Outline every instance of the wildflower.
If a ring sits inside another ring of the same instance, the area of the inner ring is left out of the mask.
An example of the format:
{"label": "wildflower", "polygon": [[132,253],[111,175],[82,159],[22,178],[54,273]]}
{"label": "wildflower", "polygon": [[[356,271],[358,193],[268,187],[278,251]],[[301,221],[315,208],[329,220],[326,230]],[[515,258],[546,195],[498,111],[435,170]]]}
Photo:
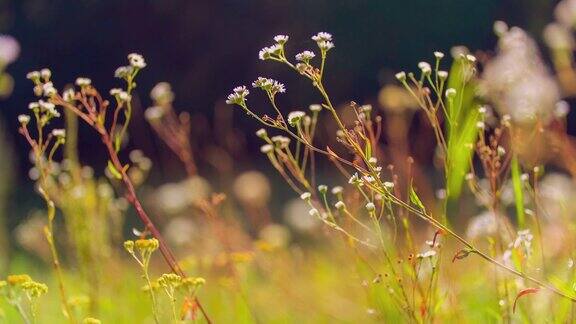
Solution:
{"label": "wildflower", "polygon": [[569,112],[570,108],[569,104],[566,101],[562,100],[555,104],[554,114],[556,118],[562,118],[567,116]]}
{"label": "wildflower", "polygon": [[475,63],[477,59],[476,58],[474,55],[468,54],[465,57],[469,62],[474,63]]}
{"label": "wildflower", "polygon": [[245,104],[246,97],[249,93],[249,90],[245,87],[247,86],[239,86],[234,88],[232,93],[227,97],[226,103],[229,104],[236,104],[242,106],[246,105]]}
{"label": "wildflower", "polygon": [[363,181],[362,180],[358,175],[358,173],[354,173],[350,178],[348,183],[357,186],[361,186],[363,185]]}
{"label": "wildflower", "polygon": [[41,73],[38,71],[32,71],[28,73],[27,72],[26,78],[35,82],[39,80],[41,76]]}
{"label": "wildflower", "polygon": [[322,105],[318,104],[312,104],[309,106],[309,110],[313,112],[320,112],[322,109]]}
{"label": "wildflower", "polygon": [[24,125],[28,124],[30,120],[30,116],[28,115],[22,114],[17,117],[20,124]]}
{"label": "wildflower", "polygon": [[53,103],[42,101],[44,100],[39,100],[38,102],[40,109],[44,111],[49,115],[53,117],[60,117],[60,113],[55,109],[55,105]]}
{"label": "wildflower", "polygon": [[447,79],[448,77],[448,72],[446,71],[440,70],[442,71],[438,71],[438,74],[437,72],[439,78],[443,80]]}
{"label": "wildflower", "polygon": [[280,57],[278,57],[282,52],[282,46],[279,44],[274,44],[274,45],[262,48],[259,52],[259,58],[262,60],[273,59],[277,59]]}
{"label": "wildflower", "polygon": [[120,91],[117,96],[120,101],[127,102],[131,100],[131,95],[125,91]]}
{"label": "wildflower", "polygon": [[39,283],[31,280],[23,283],[22,286],[23,289],[30,298],[36,298],[48,292],[48,286],[42,283]]}
{"label": "wildflower", "polygon": [[318,43],[325,41],[332,41],[332,36],[330,33],[324,32],[320,32],[310,38]]}
{"label": "wildflower", "polygon": [[560,90],[554,78],[548,70],[539,52],[536,42],[523,30],[514,26],[501,35],[498,44],[497,55],[485,65],[479,86],[482,94],[493,103],[500,115],[509,114],[513,123],[526,124],[531,124],[538,120],[544,123],[550,122],[554,114],[554,108],[560,97]]}
{"label": "wildflower", "polygon": [[147,66],[144,59],[142,55],[136,53],[132,53],[127,56],[129,61],[130,65],[131,66],[138,69],[141,69]]}
{"label": "wildflower", "polygon": [[50,97],[58,93],[52,82],[47,82],[42,85],[42,89],[45,96]]}
{"label": "wildflower", "polygon": [[449,99],[453,98],[456,94],[457,93],[456,89],[452,88],[448,88],[445,92],[445,96]]}
{"label": "wildflower", "polygon": [[285,35],[278,35],[273,38],[278,44],[282,45],[286,43],[289,39],[289,36]]}
{"label": "wildflower", "polygon": [[334,48],[334,43],[330,41],[323,41],[318,43],[319,48],[323,51],[327,51],[333,48]]}
{"label": "wildflower", "polygon": [[80,77],[76,79],[76,85],[82,87],[89,86],[91,83],[91,79],[82,77]]}
{"label": "wildflower", "polygon": [[320,215],[319,211],[315,208],[313,208],[309,210],[309,214],[310,216],[319,217]]}
{"label": "wildflower", "polygon": [[154,86],[150,92],[150,98],[158,104],[163,105],[171,103],[174,99],[174,94],[172,91],[171,85],[167,82],[160,82]]}
{"label": "wildflower", "polygon": [[12,286],[16,286],[21,285],[26,282],[32,281],[31,277],[29,275],[25,274],[21,274],[17,275],[9,275],[6,280],[8,284]]}
{"label": "wildflower", "polygon": [[18,57],[20,53],[20,46],[17,40],[11,36],[5,35],[0,34],[0,60],[1,64],[6,65],[13,63]]}
{"label": "wildflower", "polygon": [[294,112],[290,112],[287,117],[288,122],[291,126],[295,127],[299,124],[302,119],[306,114],[302,111],[292,111]]}
{"label": "wildflower", "polygon": [[428,74],[432,72],[431,67],[429,63],[425,62],[420,62],[418,63],[418,67],[422,72],[424,74]]}
{"label": "wildflower", "polygon": [[158,249],[159,247],[159,242],[156,238],[153,238],[149,239],[139,239],[134,242],[135,247],[140,250],[143,254],[147,252],[150,253]]}
{"label": "wildflower", "polygon": [[121,66],[116,69],[114,74],[116,78],[126,79],[129,76],[133,73],[134,69],[132,66]]}
{"label": "wildflower", "polygon": [[318,186],[318,190],[321,194],[325,194],[327,192],[328,188],[326,185],[320,185]]}
{"label": "wildflower", "polygon": [[368,210],[366,211],[372,212],[376,209],[375,204],[371,202],[370,202],[366,204],[365,207]]}
{"label": "wildflower", "polygon": [[273,152],[274,148],[274,146],[270,144],[266,144],[262,146],[261,145],[260,151],[265,154],[267,154]]}
{"label": "wildflower", "polygon": [[331,194],[337,195],[342,193],[343,191],[343,187],[339,186],[334,186],[336,187],[333,187],[331,191],[333,193]]}
{"label": "wildflower", "polygon": [[437,254],[437,252],[433,250],[429,250],[423,253],[417,254],[417,256],[416,257],[420,259],[429,258],[431,258]]}
{"label": "wildflower", "polygon": [[301,199],[307,201],[311,199],[311,193],[309,192],[305,192],[300,195],[300,197]]}
{"label": "wildflower", "polygon": [[295,59],[300,62],[303,62],[307,64],[311,61],[310,60],[314,58],[315,57],[315,53],[311,51],[307,50],[304,51],[295,55]]}
{"label": "wildflower", "polygon": [[44,68],[40,70],[40,76],[46,81],[48,81],[51,77],[52,74],[50,69],[46,68]]}
{"label": "wildflower", "polygon": [[145,110],[144,115],[147,121],[154,121],[158,120],[162,118],[164,114],[164,110],[162,107],[158,106],[152,106]]}
{"label": "wildflower", "polygon": [[442,59],[444,57],[444,53],[443,53],[439,51],[435,51],[434,54],[435,58],[438,59]]}
{"label": "wildflower", "polygon": [[62,95],[63,99],[67,102],[71,102],[74,101],[76,93],[75,92],[73,88],[69,88],[65,90]]}
{"label": "wildflower", "polygon": [[362,178],[368,183],[372,183],[376,181],[375,180],[374,177],[367,175]]}
{"label": "wildflower", "polygon": [[402,82],[406,80],[406,73],[403,71],[399,72],[395,74],[396,79]]}
{"label": "wildflower", "polygon": [[500,37],[508,31],[508,25],[503,21],[495,21],[493,25],[493,30],[496,35]]}
{"label": "wildflower", "polygon": [[256,134],[259,138],[263,138],[263,139],[267,137],[268,137],[266,129],[262,128],[260,129],[256,132]]}
{"label": "wildflower", "polygon": [[385,187],[390,189],[394,187],[394,183],[392,182],[387,182],[389,181],[383,183],[383,184]]}
{"label": "wildflower", "polygon": [[273,136],[271,139],[274,144],[278,147],[282,149],[287,148],[291,140],[290,139],[290,138],[283,136],[279,135],[277,136]]}
{"label": "wildflower", "polygon": [[499,156],[504,156],[506,152],[506,151],[502,146],[498,146],[497,148],[497,152]]}
{"label": "wildflower", "polygon": [[65,130],[66,129],[53,129],[51,133],[53,133],[51,134],[57,138],[61,139],[65,138],[66,133]]}
{"label": "wildflower", "polygon": [[31,102],[30,104],[29,102],[28,108],[31,110],[37,110],[41,107],[40,106],[39,102]]}

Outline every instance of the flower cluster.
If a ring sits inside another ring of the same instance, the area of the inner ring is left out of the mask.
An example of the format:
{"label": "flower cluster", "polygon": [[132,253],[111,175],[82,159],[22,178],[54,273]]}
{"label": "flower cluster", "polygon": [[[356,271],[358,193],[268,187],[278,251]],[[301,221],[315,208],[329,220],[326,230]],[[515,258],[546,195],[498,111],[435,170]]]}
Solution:
{"label": "flower cluster", "polygon": [[234,88],[232,93],[227,97],[226,103],[229,104],[234,104],[242,106],[246,106],[245,105],[246,98],[249,93],[249,90],[245,87],[247,86],[239,86]]}
{"label": "flower cluster", "polygon": [[284,93],[286,90],[284,84],[280,83],[280,82],[273,79],[261,77],[257,77],[259,78],[253,82],[252,85],[255,88],[260,88],[265,91],[271,96],[273,96],[277,94],[278,93]]}
{"label": "flower cluster", "polygon": [[146,67],[146,63],[142,55],[136,53],[132,53],[127,56],[130,65],[118,67],[115,72],[115,77],[125,80],[129,82],[134,78],[138,71]]}

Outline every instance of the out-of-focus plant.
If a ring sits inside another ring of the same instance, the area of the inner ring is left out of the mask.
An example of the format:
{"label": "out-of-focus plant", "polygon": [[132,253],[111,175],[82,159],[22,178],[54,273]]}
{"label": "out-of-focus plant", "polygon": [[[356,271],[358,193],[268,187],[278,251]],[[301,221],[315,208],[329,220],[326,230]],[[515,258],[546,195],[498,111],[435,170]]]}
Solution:
{"label": "out-of-focus plant", "polygon": [[37,323],[37,299],[48,292],[48,288],[45,284],[34,281],[29,275],[23,274],[19,275],[9,275],[5,281],[4,280],[0,281],[0,293],[5,297],[9,304],[13,305],[15,307],[25,323],[29,324],[33,323]]}
{"label": "out-of-focus plant", "polygon": [[12,92],[14,85],[14,81],[11,75],[5,72],[8,65],[14,62],[18,57],[20,53],[20,46],[17,40],[11,36],[7,35],[0,34],[0,98],[5,98],[9,96]]}
{"label": "out-of-focus plant", "polygon": [[[439,241],[441,237],[451,238],[465,246],[454,255],[453,262],[475,254],[498,268],[539,287],[555,293],[572,301],[576,301],[573,294],[528,274],[527,268],[504,263],[497,258],[504,254],[507,241],[498,234],[492,237],[494,250],[483,252],[445,223],[447,209],[443,209],[441,218],[434,217],[432,213],[422,202],[415,188],[409,185],[406,193],[398,191],[398,178],[393,171],[393,166],[388,167],[391,175],[387,176],[377,157],[380,117],[373,118],[371,106],[349,105],[355,116],[352,126],[346,126],[333,104],[324,85],[324,73],[327,54],[334,46],[331,34],[321,32],[312,37],[320,51],[320,64],[312,64],[316,54],[308,50],[297,54],[295,64],[287,58],[285,46],[289,38],[284,35],[276,35],[274,45],[262,49],[259,55],[262,60],[275,61],[286,65],[308,79],[323,99],[323,104],[310,106],[311,116],[302,111],[289,112],[285,118],[277,103],[276,96],[285,92],[285,86],[276,80],[260,77],[251,85],[264,91],[274,109],[274,116],[261,116],[248,106],[247,97],[250,92],[245,86],[236,87],[228,97],[227,103],[238,106],[248,115],[270,129],[281,131],[289,136],[270,136],[264,128],[255,133],[267,143],[260,149],[293,189],[310,205],[310,216],[316,217],[348,240],[382,253],[386,271],[391,277],[385,280],[388,287],[400,293],[393,299],[400,311],[409,319],[415,321],[433,321],[438,303],[443,301],[437,289],[444,242]],[[490,182],[490,204],[488,208],[497,220],[501,218],[500,195],[503,180],[507,178],[510,156],[501,144],[511,118],[504,114],[502,125],[489,132],[486,126],[486,108],[474,104],[477,93],[475,89],[477,57],[466,53],[456,53],[451,73],[439,69],[444,53],[436,52],[434,68],[427,62],[418,63],[420,74],[400,72],[395,76],[412,95],[430,122],[438,145],[438,150],[446,178],[446,188],[439,199],[458,198],[467,170],[473,165],[474,143],[478,135],[477,154],[485,175]],[[311,187],[315,179],[313,153],[325,155],[349,180],[353,190],[345,195],[341,186],[331,190],[338,202],[331,206],[327,186]],[[351,158],[343,157],[330,147],[324,149],[315,144],[314,135],[321,110],[326,110],[338,126],[337,137]],[[424,253],[414,253],[414,230],[409,219],[400,217],[405,213],[413,214],[437,230]],[[497,279],[499,300],[504,300],[502,318],[509,318],[512,311],[508,281]],[[419,271],[428,263],[430,259],[431,274],[428,284],[423,283]],[[403,229],[404,243],[396,242],[396,235],[391,239],[386,233],[395,233],[398,225]],[[392,260],[405,253],[411,253],[406,266],[399,266]],[[353,196],[359,197],[364,208],[350,208]],[[518,242],[530,242],[531,236],[520,230]],[[378,247],[371,241],[361,238],[373,235]],[[510,243],[514,249],[522,243]],[[364,260],[369,267],[372,260]],[[521,290],[517,296],[526,295]],[[291,139],[297,142],[291,146]],[[406,283],[402,278],[410,278]]]}
{"label": "out-of-focus plant", "polygon": [[[159,248],[166,261],[173,271],[180,275],[184,275],[173,254],[146,212],[137,196],[134,182],[130,175],[131,164],[124,164],[119,157],[122,142],[127,133],[132,114],[132,92],[136,86],[135,77],[147,65],[141,55],[133,53],[128,55],[129,65],[118,68],[115,73],[116,77],[126,82],[126,89],[116,88],[109,90],[115,103],[113,111],[109,109],[111,105],[109,101],[104,99],[92,84],[90,79],[81,77],[76,79],[75,85],[80,89],[68,88],[60,94],[51,81],[51,72],[46,69],[29,73],[28,78],[34,82],[34,93],[39,97],[45,97],[47,101],[41,100],[31,106],[39,125],[39,140],[36,141],[30,137],[27,127],[30,117],[21,115],[21,131],[28,140],[35,151],[37,156],[36,161],[42,161],[43,156],[47,154],[47,161],[52,161],[52,157],[59,145],[64,144],[65,130],[55,130],[51,136],[45,137],[42,132],[44,126],[53,118],[61,115],[55,108],[60,107],[71,112],[95,130],[100,136],[109,156],[107,171],[124,185],[126,199],[133,205],[138,215],[144,224],[146,231],[150,233],[158,240]],[[47,188],[40,191],[47,201],[52,221],[55,210],[54,202],[50,199]],[[41,176],[41,183],[47,183],[48,175],[45,165],[41,164],[39,168]],[[208,318],[200,304],[195,300],[200,311],[209,322]],[[53,137],[56,139],[54,146],[46,153]]]}

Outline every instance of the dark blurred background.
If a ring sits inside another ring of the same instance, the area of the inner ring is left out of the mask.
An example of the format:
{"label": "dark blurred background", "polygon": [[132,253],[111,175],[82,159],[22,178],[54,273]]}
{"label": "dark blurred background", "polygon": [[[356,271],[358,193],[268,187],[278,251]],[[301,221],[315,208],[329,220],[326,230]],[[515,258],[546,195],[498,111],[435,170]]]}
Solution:
{"label": "dark blurred background", "polygon": [[[15,88],[11,97],[0,103],[0,118],[7,126],[7,131],[15,148],[17,172],[25,176],[29,167],[26,158],[28,147],[17,134],[16,116],[27,110],[27,103],[34,99],[31,84],[25,77],[28,71],[45,67],[52,68],[55,83],[59,88],[79,76],[91,77],[94,85],[104,91],[121,84],[113,76],[115,68],[126,63],[126,54],[137,51],[145,56],[148,66],[141,74],[137,90],[142,109],[149,104],[148,92],[158,80],[171,82],[176,96],[175,107],[210,116],[216,105],[221,105],[232,87],[241,84],[248,84],[259,75],[280,79],[286,83],[288,94],[281,97],[281,105],[287,108],[302,108],[319,99],[306,83],[282,66],[258,60],[258,50],[272,43],[272,37],[277,34],[291,35],[287,50],[291,56],[302,50],[316,48],[309,37],[319,31],[331,32],[335,38],[336,49],[332,51],[328,61],[327,85],[336,102],[352,100],[362,103],[373,99],[383,84],[390,82],[395,71],[414,68],[419,60],[431,60],[434,49],[448,53],[453,45],[466,45],[472,50],[493,48],[495,41],[492,31],[492,23],[498,19],[523,27],[538,39],[545,23],[551,20],[554,1],[514,0],[414,0],[404,1],[348,0],[279,0],[257,1],[237,0],[209,1],[175,0],[0,0],[0,33],[10,34],[20,41],[22,49],[20,59],[7,70],[15,79]],[[80,137],[83,161],[89,164],[103,164],[106,159],[92,130],[83,129]],[[152,134],[137,115],[131,132],[150,136],[133,136],[132,145],[146,148]],[[258,126],[237,112],[233,121],[250,135]],[[20,182],[26,192],[32,189],[30,181],[24,177]],[[258,151],[257,142],[249,143],[255,155]]]}

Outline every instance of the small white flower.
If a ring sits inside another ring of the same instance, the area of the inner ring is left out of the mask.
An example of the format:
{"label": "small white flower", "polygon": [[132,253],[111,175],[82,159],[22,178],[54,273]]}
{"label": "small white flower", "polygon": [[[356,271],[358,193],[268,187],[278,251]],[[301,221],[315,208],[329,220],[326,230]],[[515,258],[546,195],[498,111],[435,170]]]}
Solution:
{"label": "small white flower", "polygon": [[75,92],[73,88],[68,88],[68,89],[64,91],[62,96],[65,101],[67,102],[71,102],[74,100],[75,96]]}
{"label": "small white flower", "polygon": [[439,51],[435,51],[434,54],[435,58],[440,59],[442,59],[444,57],[444,53],[443,53]]}
{"label": "small white flower", "polygon": [[309,214],[310,216],[319,217],[320,215],[319,211],[315,208],[311,208],[313,209],[309,210]]}
{"label": "small white flower", "polygon": [[271,137],[271,140],[276,146],[282,149],[285,148],[287,148],[291,140],[287,137],[279,135]]}
{"label": "small white flower", "polygon": [[294,112],[290,112],[287,117],[288,122],[291,126],[296,127],[300,122],[305,115],[306,117],[306,114],[302,111],[292,111]]}
{"label": "small white flower", "polygon": [[49,82],[44,83],[42,86],[42,90],[44,94],[46,97],[50,97],[58,93],[57,92],[56,88],[53,85],[53,83],[49,81]]}
{"label": "small white flower", "polygon": [[31,102],[30,104],[29,102],[28,108],[31,110],[35,110],[40,108],[40,106],[39,102]]}
{"label": "small white flower", "polygon": [[330,41],[323,41],[318,43],[319,48],[323,51],[327,51],[333,48],[334,48],[334,43]]}
{"label": "small white flower", "polygon": [[456,89],[452,88],[448,88],[445,92],[445,96],[450,99],[451,98],[453,98],[456,94],[457,93]]}
{"label": "small white flower", "polygon": [[529,175],[527,173],[523,173],[520,178],[521,180],[525,182],[529,180]]}
{"label": "small white flower", "polygon": [[300,62],[304,62],[307,63],[312,59],[315,57],[315,53],[311,51],[307,50],[304,51],[295,55],[295,59]]}
{"label": "small white flower", "polygon": [[226,102],[227,104],[231,104],[244,105],[246,96],[249,94],[249,90],[244,86],[239,86],[234,88],[232,93],[228,96]]}
{"label": "small white flower", "polygon": [[468,61],[472,63],[475,63],[477,59],[476,58],[474,55],[468,54],[465,56]]}
{"label": "small white flower", "polygon": [[401,82],[406,80],[406,73],[403,71],[396,73],[395,76],[397,80],[401,81]]}
{"label": "small white flower", "polygon": [[52,74],[50,69],[46,68],[42,68],[44,69],[41,69],[40,74],[43,79],[48,80],[50,79]]}
{"label": "small white flower", "polygon": [[418,67],[422,72],[423,74],[427,74],[431,73],[432,70],[430,64],[426,62],[420,62],[418,63]]}
{"label": "small white flower", "polygon": [[162,118],[164,114],[164,110],[162,107],[158,106],[152,106],[145,110],[144,115],[147,121],[153,121],[158,120]]}
{"label": "small white flower", "polygon": [[367,175],[363,177],[364,181],[368,182],[366,183],[371,183],[375,182],[375,181],[374,177]]}
{"label": "small white flower", "polygon": [[125,102],[127,102],[131,100],[131,95],[128,93],[124,91],[121,91],[118,95],[119,100]]}
{"label": "small white flower", "polygon": [[331,191],[333,193],[331,194],[337,195],[343,192],[343,187],[339,186],[334,186],[336,187],[333,187]]}
{"label": "small white flower", "polygon": [[465,177],[466,180],[469,181],[473,180],[474,178],[474,174],[472,173],[467,173]]}
{"label": "small white flower", "polygon": [[437,72],[439,78],[442,79],[447,79],[448,77],[448,72],[446,71],[440,70],[442,71],[438,71],[438,74]]}
{"label": "small white flower", "polygon": [[126,78],[133,73],[134,69],[134,67],[130,66],[121,66],[116,69],[114,74],[116,78]]}
{"label": "small white flower", "polygon": [[482,130],[485,129],[485,123],[482,121],[478,121],[476,124],[476,126],[477,128]]}
{"label": "small white flower", "polygon": [[339,201],[337,202],[336,202],[334,206],[339,210],[345,209],[345,207],[346,207],[344,202],[343,201]]}
{"label": "small white flower", "polygon": [[437,253],[437,252],[433,250],[429,250],[425,252],[417,255],[417,258],[430,258],[436,255]]}
{"label": "small white flower", "polygon": [[350,184],[358,186],[362,186],[363,185],[363,181],[360,178],[358,174],[359,173],[355,173],[350,177],[349,182]]}
{"label": "small white flower", "polygon": [[52,135],[58,138],[64,138],[66,134],[65,129],[53,129],[51,133],[52,133]]}
{"label": "small white flower", "polygon": [[558,118],[562,118],[567,116],[569,112],[570,108],[569,104],[566,101],[562,100],[555,105],[554,111],[554,115]]}
{"label": "small white flower", "polygon": [[368,162],[372,165],[376,165],[377,161],[377,158],[376,157],[373,157],[369,158]]}
{"label": "small white flower", "polygon": [[301,199],[306,201],[310,199],[311,197],[311,193],[309,192],[305,192],[301,194],[300,197]]}
{"label": "small white flower", "polygon": [[30,120],[30,116],[28,115],[22,114],[17,117],[19,122],[20,123],[24,125],[28,124]]}
{"label": "small white flower", "polygon": [[322,105],[318,104],[312,104],[309,106],[309,110],[313,112],[318,112],[322,110]]}
{"label": "small white flower", "polygon": [[18,42],[14,37],[7,35],[0,35],[0,60],[3,64],[7,65],[13,63],[18,57],[20,53],[20,46]]}
{"label": "small white flower", "polygon": [[76,85],[81,87],[88,86],[91,84],[91,79],[82,77],[80,77],[76,79]]}
{"label": "small white flower", "polygon": [[318,189],[318,190],[321,194],[325,194],[327,192],[328,188],[326,185],[319,185],[317,189]]}
{"label": "small white flower", "polygon": [[116,96],[120,94],[120,93],[124,91],[120,88],[115,88],[111,89],[109,93],[110,93],[110,95]]}
{"label": "small white flower", "polygon": [[133,67],[139,69],[146,67],[146,63],[142,55],[136,53],[132,53],[127,56],[130,64]]}
{"label": "small white flower", "polygon": [[365,207],[369,212],[373,212],[376,208],[374,203],[370,202],[366,204]]}
{"label": "small white flower", "polygon": [[389,181],[383,183],[383,184],[386,188],[390,188],[389,189],[394,187],[394,183],[392,182],[387,182]]}
{"label": "small white flower", "polygon": [[256,133],[256,135],[260,138],[266,138],[268,136],[267,133],[266,129],[263,128],[259,129]]}
{"label": "small white flower", "polygon": [[330,33],[324,32],[320,32],[310,38],[318,43],[324,41],[330,41],[332,40],[332,36]]}
{"label": "small white flower", "polygon": [[273,152],[274,148],[274,146],[270,144],[266,144],[262,146],[261,145],[260,151],[265,154],[269,154],[269,153]]}
{"label": "small white flower", "polygon": [[262,48],[259,52],[259,57],[262,61],[263,60],[269,59],[278,55],[282,52],[282,46],[279,44],[274,44],[274,45]]}
{"label": "small white flower", "polygon": [[275,41],[279,44],[283,45],[284,44],[289,40],[289,36],[285,35],[278,35],[274,37],[274,41]]}
{"label": "small white flower", "polygon": [[26,78],[32,80],[32,81],[40,79],[41,75],[42,74],[38,71],[32,71],[28,73],[27,72]]}
{"label": "small white flower", "polygon": [[504,156],[506,154],[506,150],[501,146],[498,146],[497,148],[497,152],[499,156]]}

